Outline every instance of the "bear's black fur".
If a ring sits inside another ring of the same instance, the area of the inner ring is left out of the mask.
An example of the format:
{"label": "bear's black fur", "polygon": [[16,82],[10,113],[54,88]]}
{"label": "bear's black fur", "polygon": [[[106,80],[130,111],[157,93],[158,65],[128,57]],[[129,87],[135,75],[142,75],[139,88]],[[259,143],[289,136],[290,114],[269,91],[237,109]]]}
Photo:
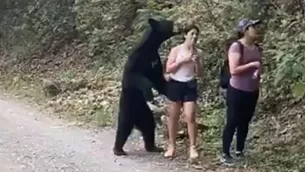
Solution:
{"label": "bear's black fur", "polygon": [[175,31],[175,25],[173,21],[167,20],[157,20],[150,18],[148,21],[150,27],[144,34],[143,38],[139,45],[133,50],[126,63],[123,73],[122,88],[119,105],[118,124],[114,148],[113,149],[114,154],[119,156],[122,155],[126,155],[126,153],[123,149],[124,145],[132,130],[135,127],[140,130],[143,136],[146,151],[153,152],[159,152],[163,150],[155,146],[155,123],[152,112],[146,103],[144,92],[153,87],[161,94],[165,94],[166,84],[163,74],[163,69],[158,50],[161,44],[166,40],[179,33],[179,30]]}

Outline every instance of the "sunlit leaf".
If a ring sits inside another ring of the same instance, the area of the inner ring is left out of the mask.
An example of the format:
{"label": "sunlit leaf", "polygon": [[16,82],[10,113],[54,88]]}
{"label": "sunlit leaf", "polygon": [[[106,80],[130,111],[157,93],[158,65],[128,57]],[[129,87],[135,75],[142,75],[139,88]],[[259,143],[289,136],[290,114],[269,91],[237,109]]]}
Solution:
{"label": "sunlit leaf", "polygon": [[297,83],[292,86],[292,91],[294,96],[297,97],[301,97],[305,96],[305,82],[303,83]]}

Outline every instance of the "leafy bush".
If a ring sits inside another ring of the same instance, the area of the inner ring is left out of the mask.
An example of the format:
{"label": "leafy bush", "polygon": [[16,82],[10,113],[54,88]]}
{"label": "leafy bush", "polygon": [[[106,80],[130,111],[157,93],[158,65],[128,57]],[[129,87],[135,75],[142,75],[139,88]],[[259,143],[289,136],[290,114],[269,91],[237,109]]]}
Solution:
{"label": "leafy bush", "polygon": [[[5,9],[2,13],[2,20],[0,24],[3,37],[2,37],[11,47],[18,45],[23,47],[25,53],[32,53],[36,51],[41,51],[39,52],[47,51],[54,46],[59,46],[61,42],[66,40],[71,37],[75,34],[74,28],[74,14],[71,8],[73,6],[74,0],[61,1],[61,0],[48,1],[46,0],[33,0],[25,1],[13,0],[11,1],[7,1],[4,5]],[[57,9],[55,10],[49,10],[51,9]]]}

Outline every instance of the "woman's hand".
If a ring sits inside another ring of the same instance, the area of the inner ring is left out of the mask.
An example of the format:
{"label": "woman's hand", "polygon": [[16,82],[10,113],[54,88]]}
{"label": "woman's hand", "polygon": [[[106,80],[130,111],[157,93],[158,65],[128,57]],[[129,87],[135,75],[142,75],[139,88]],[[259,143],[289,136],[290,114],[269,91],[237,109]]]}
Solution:
{"label": "woman's hand", "polygon": [[191,56],[191,60],[197,63],[199,62],[199,58],[198,55],[195,54]]}
{"label": "woman's hand", "polygon": [[187,57],[185,57],[175,63],[179,64],[177,65],[179,66],[183,64],[188,63],[192,61],[193,61],[193,57],[191,56]]}
{"label": "woman's hand", "polygon": [[257,70],[259,69],[255,70],[255,72],[254,72],[252,77],[253,79],[257,79],[259,76],[259,70]]}
{"label": "woman's hand", "polygon": [[257,61],[253,61],[255,62],[251,62],[249,63],[251,67],[258,69],[260,68],[261,64],[261,62]]}
{"label": "woman's hand", "polygon": [[164,77],[167,82],[170,81],[170,74],[166,73],[165,72]]}
{"label": "woman's hand", "polygon": [[263,74],[263,68],[261,62],[260,65],[257,70],[256,69],[253,75],[253,79],[257,79],[259,76]]}

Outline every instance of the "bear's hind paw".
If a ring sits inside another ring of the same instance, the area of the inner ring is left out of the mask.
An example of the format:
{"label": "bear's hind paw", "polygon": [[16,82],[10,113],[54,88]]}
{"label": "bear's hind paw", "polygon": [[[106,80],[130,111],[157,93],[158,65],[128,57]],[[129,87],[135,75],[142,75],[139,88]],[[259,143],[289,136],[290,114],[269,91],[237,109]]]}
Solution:
{"label": "bear's hind paw", "polygon": [[127,153],[122,149],[113,148],[113,151],[114,155],[119,156],[127,156]]}
{"label": "bear's hind paw", "polygon": [[164,151],[164,149],[159,147],[153,146],[155,147],[150,148],[146,148],[146,151],[149,152],[158,152],[159,153]]}

